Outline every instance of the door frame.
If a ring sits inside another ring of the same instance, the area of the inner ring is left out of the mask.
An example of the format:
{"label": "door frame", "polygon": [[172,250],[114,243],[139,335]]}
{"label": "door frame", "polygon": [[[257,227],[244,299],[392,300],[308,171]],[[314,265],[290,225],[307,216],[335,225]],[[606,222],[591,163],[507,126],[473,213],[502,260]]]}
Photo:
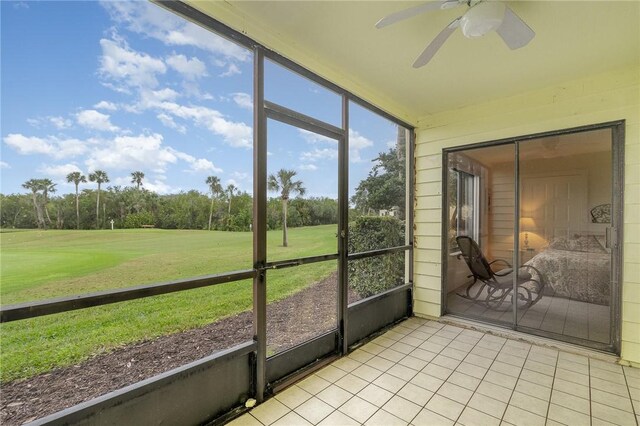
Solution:
{"label": "door frame", "polygon": [[[604,344],[517,325],[517,318],[515,306],[511,327],[506,327],[504,323],[494,322],[487,318],[469,317],[463,318],[504,328],[510,328],[517,331],[613,353],[619,355],[621,350],[621,321],[623,258],[623,239],[624,175],[625,119],[607,122],[537,133],[451,147],[442,149],[442,194],[447,194],[448,154],[466,150],[506,145],[514,145],[514,195],[515,199],[514,216],[514,264],[518,264],[519,244],[519,236],[520,197],[519,144],[535,139],[609,128],[611,132],[612,201],[611,228],[611,257],[610,340],[608,344]],[[448,233],[447,198],[442,196],[441,243],[441,316],[447,315],[461,317],[462,315],[448,312],[446,286],[449,257],[447,237]],[[517,280],[514,276],[514,288]]]}

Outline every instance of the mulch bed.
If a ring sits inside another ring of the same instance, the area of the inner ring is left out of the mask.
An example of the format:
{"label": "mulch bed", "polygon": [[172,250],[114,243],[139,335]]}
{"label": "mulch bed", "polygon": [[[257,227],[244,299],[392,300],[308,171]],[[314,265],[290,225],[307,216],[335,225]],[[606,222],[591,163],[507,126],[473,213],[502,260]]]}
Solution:
{"label": "mulch bed", "polygon": [[[207,326],[126,346],[105,354],[98,355],[76,365],[57,369],[26,379],[13,381],[2,385],[0,405],[0,425],[16,425],[26,423],[186,364],[252,339],[253,312],[244,312],[224,319]],[[268,354],[277,353],[294,346],[322,333],[336,328],[337,273],[285,299],[269,304],[267,310],[267,330]],[[349,291],[349,303],[359,299],[358,295]]]}

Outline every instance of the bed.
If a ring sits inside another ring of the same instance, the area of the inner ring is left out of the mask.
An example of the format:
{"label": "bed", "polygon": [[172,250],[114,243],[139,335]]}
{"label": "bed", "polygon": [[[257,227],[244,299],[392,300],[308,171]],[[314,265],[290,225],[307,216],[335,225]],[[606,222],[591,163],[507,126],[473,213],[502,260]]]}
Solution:
{"label": "bed", "polygon": [[593,235],[583,235],[570,238],[558,237],[553,239],[543,251],[537,254],[525,264],[535,267],[545,276],[546,285],[543,295],[563,297],[595,304],[609,305],[610,297],[610,279],[611,255],[600,241],[600,237]]}

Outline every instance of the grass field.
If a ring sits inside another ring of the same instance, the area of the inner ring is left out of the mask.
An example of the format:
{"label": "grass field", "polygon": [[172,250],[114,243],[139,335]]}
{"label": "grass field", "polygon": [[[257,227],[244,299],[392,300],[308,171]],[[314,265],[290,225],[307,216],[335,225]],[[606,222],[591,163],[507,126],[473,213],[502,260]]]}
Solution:
{"label": "grass field", "polygon": [[[109,289],[252,268],[252,234],[246,233],[144,229],[140,230],[73,231],[34,231],[0,232],[0,295],[2,305]],[[1,382],[31,376],[58,366],[71,365],[91,356],[129,343],[205,325],[227,316],[252,309],[252,280],[238,282],[20,321],[1,324]],[[295,258],[336,252],[336,225],[289,229],[289,248],[281,247],[281,231],[269,231],[268,236],[268,259]],[[277,279],[268,280],[268,301],[281,299],[329,275],[336,267],[336,262],[324,262],[290,269],[288,274],[279,274]]]}

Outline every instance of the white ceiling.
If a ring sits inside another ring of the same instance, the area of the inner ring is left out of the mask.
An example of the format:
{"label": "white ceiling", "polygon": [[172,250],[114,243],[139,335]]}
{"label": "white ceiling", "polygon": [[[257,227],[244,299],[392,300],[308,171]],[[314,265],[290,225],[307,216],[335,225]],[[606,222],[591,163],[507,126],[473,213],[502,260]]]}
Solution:
{"label": "white ceiling", "polygon": [[[237,22],[226,22],[233,27],[244,26],[251,37],[250,23],[256,23],[279,40],[283,40],[319,61],[326,67],[349,76],[371,92],[398,103],[414,118],[558,84],[578,78],[640,64],[640,1],[512,1],[506,2],[536,33],[534,40],[522,49],[510,51],[495,32],[478,39],[467,39],[457,30],[428,65],[417,70],[411,66],[416,57],[442,28],[465,11],[466,7],[430,12],[380,30],[374,28],[375,21],[386,15],[421,3],[406,1],[243,1],[229,0],[224,5],[243,17]],[[214,7],[204,2],[193,2],[198,8],[216,17]]]}

